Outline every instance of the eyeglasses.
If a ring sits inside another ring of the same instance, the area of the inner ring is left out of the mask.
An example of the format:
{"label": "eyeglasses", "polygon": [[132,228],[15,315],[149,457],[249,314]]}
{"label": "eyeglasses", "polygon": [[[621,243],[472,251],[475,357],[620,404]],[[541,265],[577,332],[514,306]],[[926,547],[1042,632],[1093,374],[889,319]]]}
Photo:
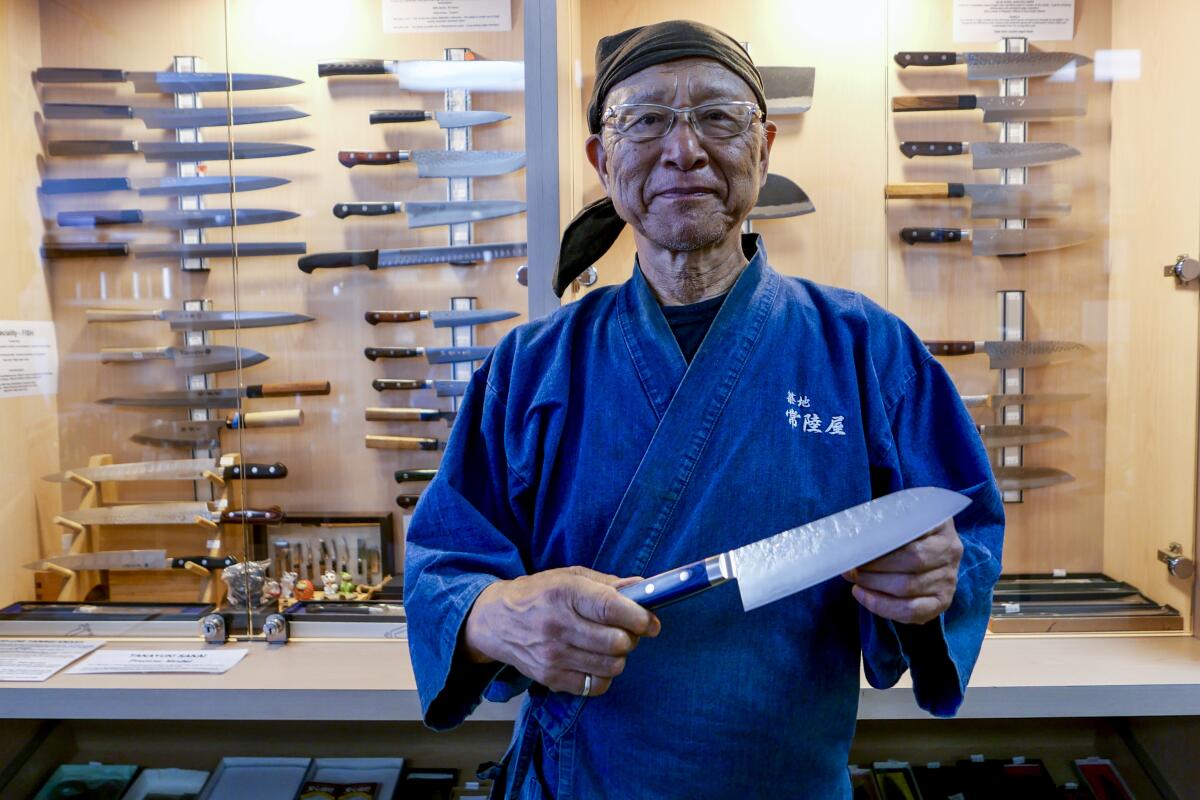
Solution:
{"label": "eyeglasses", "polygon": [[734,137],[748,130],[753,120],[761,115],[761,110],[755,103],[738,101],[710,103],[692,107],[676,108],[665,105],[644,103],[615,105],[607,108],[602,119],[603,123],[611,123],[614,130],[620,135],[635,141],[647,141],[666,136],[672,130],[678,116],[684,115],[698,137],[705,139],[721,139]]}

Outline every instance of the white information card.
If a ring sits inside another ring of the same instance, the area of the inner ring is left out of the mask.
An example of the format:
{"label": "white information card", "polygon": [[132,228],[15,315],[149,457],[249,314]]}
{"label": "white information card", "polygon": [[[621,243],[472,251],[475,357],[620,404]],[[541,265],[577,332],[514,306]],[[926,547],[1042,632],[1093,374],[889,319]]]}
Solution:
{"label": "white information card", "polygon": [[45,681],[72,662],[103,646],[104,641],[52,640],[0,640],[0,681],[14,681],[37,682]]}
{"label": "white information card", "polygon": [[953,37],[955,42],[982,42],[997,41],[1007,38],[1024,38],[1043,41],[1070,41],[1074,36],[1075,0],[953,0]]}
{"label": "white information card", "polygon": [[511,0],[382,0],[383,33],[494,31],[508,31],[512,29]]}
{"label": "white information card", "polygon": [[46,396],[57,394],[57,378],[58,362],[54,324],[48,321],[10,321],[0,320],[0,398],[41,395]]}
{"label": "white information card", "polygon": [[222,650],[197,651],[163,650],[138,651],[132,650],[104,650],[68,670],[68,674],[101,674],[182,673],[221,674],[233,667],[246,655],[246,650]]}

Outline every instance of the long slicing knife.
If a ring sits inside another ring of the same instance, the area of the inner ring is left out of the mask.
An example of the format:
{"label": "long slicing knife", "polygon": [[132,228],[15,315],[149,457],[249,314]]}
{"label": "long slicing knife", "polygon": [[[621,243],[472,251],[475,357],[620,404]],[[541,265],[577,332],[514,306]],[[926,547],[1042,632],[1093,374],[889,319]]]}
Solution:
{"label": "long slicing knife", "polygon": [[166,321],[172,330],[219,330],[239,328],[253,328],[289,325],[313,321],[314,317],[288,312],[260,311],[193,311],[185,310],[85,309],[85,318],[88,323],[113,322]]}
{"label": "long slicing knife", "polygon": [[96,482],[111,481],[154,480],[202,480],[207,473],[213,473],[225,480],[254,479],[282,479],[289,473],[283,463],[267,464],[246,463],[223,465],[219,459],[208,459],[198,458],[126,463],[101,466],[76,468],[62,473],[44,476],[43,480],[54,482],[65,482],[75,476]]}
{"label": "long slicing knife", "polygon": [[1045,393],[1035,394],[1014,393],[1010,394],[974,395],[962,395],[961,399],[966,407],[971,408],[981,407],[992,408],[998,408],[1009,406],[1074,402],[1086,399],[1089,395],[1085,393]]}
{"label": "long slicing knife", "polygon": [[149,259],[262,257],[280,255],[300,255],[306,253],[306,244],[301,242],[256,243],[142,244],[109,241],[105,242],[47,242],[42,247],[42,256],[47,259],[72,258],[122,257],[132,255],[136,258]]}
{"label": "long slicing knife", "polygon": [[485,346],[465,346],[459,347],[432,348],[428,347],[367,347],[364,351],[365,357],[372,361],[382,358],[410,358],[424,356],[430,365],[478,361],[486,358],[493,348]]}
{"label": "long slicing knife", "polygon": [[134,442],[160,447],[179,446],[214,447],[219,445],[219,434],[223,430],[249,429],[299,426],[303,420],[302,411],[297,409],[235,414],[224,419],[206,420],[158,421],[130,437]]}
{"label": "long slicing knife", "polygon": [[455,419],[457,412],[437,409],[388,407],[367,407],[365,411],[365,421],[428,421],[443,420],[450,426]]}
{"label": "long slicing knife", "polygon": [[749,220],[773,219],[799,216],[815,212],[815,207],[803,189],[786,177],[772,173],[767,175],[767,179],[749,216]]}
{"label": "long slicing knife", "polygon": [[978,108],[984,111],[983,122],[998,122],[1051,119],[1060,117],[1083,116],[1086,112],[1086,100],[1082,97],[1027,96],[1011,97],[965,95],[934,95],[936,96],[896,97],[892,99],[892,111],[897,112],[967,110]]}
{"label": "long slicing knife", "polygon": [[406,162],[416,163],[419,178],[476,177],[502,175],[525,167],[526,155],[522,151],[474,151],[396,150],[392,151],[339,151],[339,163],[349,168],[360,165],[388,165]]}
{"label": "long slicing knife", "polygon": [[177,368],[193,374],[234,370],[239,364],[243,367],[252,366],[267,360],[267,355],[247,348],[238,348],[222,345],[205,345],[190,347],[127,348],[105,348],[100,351],[102,363],[135,363],[151,360],[172,360]]}
{"label": "long slicing knife", "polygon": [[58,515],[63,519],[83,525],[186,525],[207,523],[236,524],[243,522],[250,524],[274,524],[282,521],[284,516],[280,508],[229,510],[225,500],[216,501],[180,502],[122,505],[98,508],[78,509]]}
{"label": "long slicing knife", "polygon": [[144,142],[133,140],[58,140],[47,143],[47,153],[52,156],[79,156],[112,155],[141,153],[147,161],[174,161],[193,162],[213,160],[242,159],[289,156],[310,152],[313,148],[300,145],[276,143],[238,142]]}
{"label": "long slicing knife", "polygon": [[[176,129],[231,125],[231,116],[228,108],[221,106],[206,108],[158,108],[100,104],[47,103],[42,106],[45,119],[140,119],[149,129]],[[232,109],[232,125],[253,124],[303,118],[309,114],[290,107],[237,107]]]}
{"label": "long slicing knife", "polygon": [[992,52],[906,52],[895,53],[894,60],[902,68],[911,67],[934,67],[967,64],[967,80],[995,80],[1050,76],[1065,68],[1079,68],[1091,63],[1091,59],[1078,54],[1067,52],[1036,52],[1014,53]]}
{"label": "long slicing knife", "polygon": [[176,230],[217,227],[224,227],[263,224],[297,218],[298,212],[270,209],[245,208],[232,211],[225,209],[197,209],[165,211],[130,209],[68,211],[58,212],[57,225],[64,227],[91,227],[115,225],[139,224]]}
{"label": "long slicing knife", "polygon": [[750,611],[833,578],[884,555],[933,530],[970,505],[971,500],[958,493],[935,487],[917,487],[890,494],[749,544],[648,578],[619,590],[622,595],[647,608],[657,608],[688,597],[730,580],[736,580],[744,610]]}
{"label": "long slicing knife", "polygon": [[1091,352],[1086,346],[1078,343],[1062,341],[981,341],[959,340],[925,340],[924,343],[934,356],[959,356],[977,354],[985,354],[989,357],[989,369],[1009,369],[1041,366],[1075,360]]}
{"label": "long slicing knife", "polygon": [[763,82],[765,96],[768,102],[770,117],[803,113],[812,107],[815,78],[815,67],[782,67],[764,66],[758,68]]}
{"label": "long slicing knife", "polygon": [[1066,437],[1068,433],[1064,430],[1053,426],[1041,425],[978,425],[977,428],[987,448],[999,448],[1023,446]]}
{"label": "long slicing knife", "polygon": [[289,179],[261,176],[195,176],[189,177],[139,178],[99,178],[45,179],[39,188],[42,193],[47,195],[125,191],[135,191],[142,196],[178,196],[252,191],[265,189],[290,183]]}
{"label": "long slicing knife", "polygon": [[189,564],[208,570],[225,569],[237,563],[237,559],[231,556],[218,557],[210,556],[190,556],[168,557],[165,550],[126,550],[122,551],[103,551],[92,553],[66,554],[52,557],[24,565],[25,570],[47,571],[51,565],[78,571],[87,570],[141,570],[188,569]]}
{"label": "long slicing knife", "polygon": [[499,122],[510,118],[510,116],[502,113],[482,110],[456,111],[395,110],[379,110],[369,113],[369,124],[408,123],[435,120],[442,129],[468,127]]}
{"label": "long slicing knife", "polygon": [[42,67],[33,72],[35,80],[42,83],[99,83],[132,82],[136,93],[183,93],[236,91],[287,87],[299,84],[304,81],[280,76],[247,73],[150,71],[127,71],[118,69],[66,68]]}
{"label": "long slicing knife", "polygon": [[441,397],[458,396],[464,395],[469,381],[463,380],[443,380],[381,379],[374,379],[371,385],[378,391],[434,389],[437,396]]}
{"label": "long slicing knife", "polygon": [[339,203],[333,207],[333,215],[342,219],[351,216],[377,216],[397,214],[404,214],[409,228],[416,228],[481,221],[524,213],[527,205],[520,201],[468,201],[446,202],[415,202],[397,201],[393,202],[361,202]]}
{"label": "long slicing knife", "polygon": [[412,450],[429,451],[444,450],[445,442],[436,438],[426,437],[416,437],[368,434],[365,438],[366,448],[373,449]]}
{"label": "long slicing knife", "polygon": [[403,267],[443,263],[455,265],[470,265],[480,262],[487,263],[494,260],[524,257],[528,251],[526,242],[505,242],[507,243],[457,245],[384,250],[338,251],[309,255],[298,260],[299,269],[308,274],[319,268],[338,268],[364,266],[372,270],[380,268]]}
{"label": "long slicing knife", "polygon": [[354,59],[341,59],[318,63],[318,77],[393,74],[401,88],[411,92],[439,92],[460,89],[482,92],[492,91],[501,92],[524,90],[524,63],[519,61],[473,60],[453,61]]}
{"label": "long slicing knife", "polygon": [[972,157],[972,168],[977,170],[999,168],[1012,168],[1042,165],[1081,155],[1079,149],[1060,143],[1036,142],[1006,143],[992,142],[915,141],[900,142],[900,150],[907,158],[956,156],[969,153]]}
{"label": "long slicing knife", "polygon": [[969,198],[971,202],[970,212],[973,218],[1045,218],[1066,216],[1070,211],[1070,187],[1062,184],[1044,184],[1022,185],[946,183],[901,183],[885,185],[885,197],[889,199],[918,199]]}
{"label": "long slicing knife", "polygon": [[435,311],[421,310],[387,311],[368,311],[365,315],[366,321],[372,325],[383,323],[399,323],[432,320],[434,327],[451,327],[482,324],[505,320],[518,316],[518,312],[504,310],[482,309]]}
{"label": "long slicing knife", "polygon": [[110,405],[128,407],[209,408],[237,408],[242,399],[252,398],[326,395],[330,394],[331,386],[328,381],[301,381],[286,383],[249,385],[219,389],[175,390],[149,393],[135,396],[102,398],[96,402]]}
{"label": "long slicing knife", "polygon": [[1036,228],[1014,229],[990,228],[976,229],[906,227],[900,230],[900,238],[908,244],[946,244],[968,241],[972,243],[972,256],[985,256],[1017,255],[1065,248],[1084,243],[1092,237],[1089,233],[1082,230],[1063,228]]}
{"label": "long slicing knife", "polygon": [[999,489],[1003,491],[1016,491],[1043,488],[1073,481],[1076,479],[1067,472],[1058,469],[1045,467],[1013,466],[993,467],[994,476]]}

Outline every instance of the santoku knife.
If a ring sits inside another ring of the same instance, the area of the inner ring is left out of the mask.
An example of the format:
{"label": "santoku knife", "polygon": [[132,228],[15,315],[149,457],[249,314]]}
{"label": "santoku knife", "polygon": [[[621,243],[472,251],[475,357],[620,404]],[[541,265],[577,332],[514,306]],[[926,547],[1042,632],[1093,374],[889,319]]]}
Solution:
{"label": "santoku knife", "polygon": [[279,88],[300,84],[304,81],[285,77],[261,74],[214,72],[130,71],[117,69],[65,68],[42,67],[34,71],[34,79],[42,83],[99,83],[132,82],[136,93],[178,93],[216,92]]}
{"label": "santoku knife", "polygon": [[156,421],[150,426],[129,437],[135,442],[159,447],[185,446],[215,447],[219,445],[219,433],[223,430],[253,428],[296,427],[303,422],[303,411],[296,409],[260,412],[252,412],[230,415],[224,419],[206,420]]}
{"label": "santoku knife", "polygon": [[96,402],[117,406],[150,407],[217,408],[237,408],[242,399],[272,397],[328,395],[332,389],[328,381],[300,381],[298,382],[250,385],[235,388],[162,391],[127,397],[110,397],[101,399]]}
{"label": "santoku knife", "polygon": [[45,194],[65,194],[134,191],[143,196],[177,196],[256,191],[290,183],[289,179],[260,176],[194,176],[189,177],[139,178],[124,178],[120,177],[102,178],[47,179],[41,184],[40,191]]}
{"label": "santoku knife", "polygon": [[932,531],[969,506],[972,501],[958,493],[935,487],[917,487],[890,494],[743,546],[645,579],[618,590],[622,595],[647,608],[656,608],[681,600],[725,582],[736,579],[744,611],[750,611],[833,578],[891,552]]}
{"label": "santoku knife", "polygon": [[932,157],[956,156],[968,153],[972,156],[972,168],[978,170],[982,169],[1026,167],[1041,165],[1081,155],[1076,148],[1060,143],[1038,142],[1005,143],[999,142],[909,141],[900,143],[900,151],[909,159],[917,156]]}
{"label": "santoku knife", "polygon": [[1069,436],[1066,431],[1056,427],[1044,425],[988,424],[990,425],[976,425],[986,447],[991,448],[1000,448],[1024,446],[1036,443],[1062,438]]}
{"label": "santoku knife", "polygon": [[367,407],[365,411],[365,421],[428,421],[443,420],[450,426],[456,417],[457,412],[436,409],[418,408],[383,407]]}
{"label": "santoku knife", "polygon": [[803,189],[786,177],[772,173],[767,176],[766,182],[761,190],[755,205],[750,212],[748,219],[752,220],[786,218],[804,215],[815,212],[814,205]]}
{"label": "santoku knife", "polygon": [[1070,213],[1070,186],[1060,184],[1009,185],[1001,184],[928,183],[901,183],[885,185],[885,197],[889,199],[918,199],[971,198],[971,217],[976,218],[1043,218],[1064,216]]}
{"label": "santoku knife", "polygon": [[216,258],[238,258],[304,254],[307,250],[305,242],[232,243],[166,244],[139,244],[127,242],[106,241],[102,242],[46,242],[42,248],[42,256],[49,259],[64,258],[88,258],[133,256],[140,259]]}
{"label": "santoku knife", "polygon": [[1014,393],[1010,394],[974,395],[962,395],[961,399],[965,406],[969,408],[983,407],[990,408],[998,408],[1009,406],[1058,403],[1063,402],[1075,402],[1086,398],[1090,395],[1083,393],[1047,393],[1035,394]]}
{"label": "santoku knife", "polygon": [[370,124],[402,123],[420,122],[434,120],[444,129],[467,127],[494,123],[509,119],[510,116],[502,113],[482,110],[454,111],[398,110],[378,110],[370,113],[369,118]]}
{"label": "santoku knife", "polygon": [[235,142],[144,142],[133,140],[58,140],[47,143],[47,153],[52,156],[77,156],[110,155],[141,153],[147,161],[195,162],[210,160],[242,159],[289,156],[309,152],[313,149],[307,146],[281,143]]}
{"label": "santoku knife", "polygon": [[758,68],[763,84],[765,96],[768,102],[771,117],[804,113],[812,107],[815,78],[815,67],[793,67],[763,66]]}
{"label": "santoku knife", "polygon": [[226,524],[274,524],[282,521],[284,513],[277,507],[266,509],[247,509],[229,510],[225,500],[214,501],[174,502],[122,505],[107,507],[80,509],[62,513],[59,517],[83,525],[180,525],[201,524],[208,522]]}
{"label": "santoku knife", "polygon": [[239,563],[233,556],[210,556],[206,555],[169,557],[164,550],[123,550],[59,555],[24,565],[24,568],[37,571],[47,571],[50,565],[77,571],[90,570],[135,570],[188,569],[191,564],[206,571],[224,569]]}
{"label": "santoku knife", "polygon": [[299,259],[298,264],[300,270],[308,274],[319,268],[335,268],[365,266],[372,270],[380,268],[403,267],[443,263],[455,265],[468,265],[502,259],[524,257],[528,251],[526,242],[505,242],[507,243],[458,245],[382,250],[338,251],[315,254]]}
{"label": "santoku knife", "polygon": [[103,348],[100,352],[102,363],[131,363],[152,360],[173,360],[176,367],[192,374],[233,370],[239,366],[246,367],[255,365],[269,359],[265,354],[246,348],[218,345],[205,345],[188,347],[128,348]]}
{"label": "santoku knife", "polygon": [[333,214],[340,219],[350,216],[378,216],[404,213],[409,228],[415,228],[480,221],[523,213],[526,209],[526,203],[519,201],[468,201],[446,202],[415,202],[398,201],[394,202],[362,202],[338,203],[333,208]]}
{"label": "santoku knife", "polygon": [[[205,108],[162,108],[99,104],[47,103],[43,105],[44,118],[51,119],[139,119],[150,129],[173,129],[194,128],[229,125],[231,119],[230,110],[224,106]],[[284,106],[272,107],[236,107],[232,109],[232,124],[239,125],[304,118],[309,115],[297,109]]]}
{"label": "santoku knife", "polygon": [[298,217],[298,212],[282,210],[249,208],[232,210],[217,208],[213,209],[159,210],[122,209],[104,210],[65,211],[57,213],[57,224],[64,227],[91,227],[113,225],[140,224],[177,230],[216,227],[230,227],[235,223],[240,226],[262,224],[286,220]]}
{"label": "santoku knife", "polygon": [[466,346],[462,347],[365,347],[364,354],[368,359],[373,361],[380,358],[410,358],[424,356],[429,364],[444,364],[484,360],[491,351],[492,347],[482,346]]}
{"label": "santoku knife", "polygon": [[441,380],[383,379],[374,379],[372,385],[377,391],[434,389],[438,397],[461,396],[465,393],[469,381],[463,380]]}
{"label": "santoku knife", "polygon": [[1014,466],[993,467],[994,474],[999,489],[1003,491],[1016,491],[1042,488],[1068,482],[1074,481],[1075,477],[1059,469],[1044,467]]}
{"label": "santoku knife", "polygon": [[54,482],[65,482],[76,476],[95,482],[145,480],[187,480],[196,481],[204,479],[206,473],[216,474],[224,480],[255,479],[282,479],[289,473],[283,463],[267,464],[247,463],[222,465],[221,460],[199,458],[126,463],[92,467],[80,467],[61,473],[44,476],[43,480]]}
{"label": "santoku knife", "polygon": [[466,309],[460,310],[431,311],[427,310],[383,311],[374,310],[366,312],[365,319],[370,324],[411,322],[423,320],[433,320],[433,327],[450,327],[482,324],[504,320],[519,316],[518,312],[492,309]]}
{"label": "santoku knife", "polygon": [[1091,59],[1078,54],[1067,52],[1036,52],[1015,53],[993,52],[905,52],[895,53],[894,60],[901,67],[935,67],[967,63],[967,80],[998,80],[1049,76],[1066,67],[1078,68],[1091,63]]}
{"label": "santoku knife", "polygon": [[424,178],[476,177],[502,175],[525,167],[526,155],[522,151],[492,151],[396,150],[392,151],[340,151],[338,157],[341,164],[349,168],[359,165],[388,165],[411,161],[416,164],[418,177]]}
{"label": "santoku knife", "polygon": [[462,89],[480,92],[495,91],[500,92],[524,90],[524,63],[519,61],[473,60],[449,61],[414,60],[340,59],[318,63],[318,77],[388,74],[395,75],[400,88],[413,92],[439,92]]}
{"label": "santoku knife", "polygon": [[426,482],[430,481],[436,476],[437,469],[409,469],[395,471],[394,478],[397,483],[416,482]]}
{"label": "santoku knife", "polygon": [[906,227],[900,230],[900,238],[910,245],[921,243],[930,244],[941,244],[971,241],[973,256],[992,256],[1015,255],[1059,249],[1077,245],[1090,240],[1090,234],[1082,230],[1052,227],[1015,229],[991,228],[977,229]]}
{"label": "santoku knife", "polygon": [[433,451],[444,449],[445,442],[436,438],[382,435],[369,434],[365,438],[366,447],[372,449],[391,449]]}
{"label": "santoku knife", "polygon": [[264,311],[161,310],[111,309],[85,309],[85,318],[88,323],[113,322],[166,321],[172,330],[218,330],[240,328],[254,328],[290,325],[313,321],[314,317],[288,312]]}
{"label": "santoku knife", "polygon": [[983,122],[996,122],[1050,119],[1059,117],[1082,116],[1086,113],[1086,100],[1082,97],[1027,96],[1009,97],[965,95],[935,95],[933,96],[895,97],[892,101],[892,111],[897,112],[960,110],[980,109],[984,111]]}
{"label": "santoku knife", "polygon": [[959,356],[975,354],[985,354],[989,357],[989,369],[1008,369],[1040,366],[1071,361],[1090,353],[1090,349],[1079,343],[1060,341],[986,341],[954,340],[925,340],[924,343],[934,356]]}

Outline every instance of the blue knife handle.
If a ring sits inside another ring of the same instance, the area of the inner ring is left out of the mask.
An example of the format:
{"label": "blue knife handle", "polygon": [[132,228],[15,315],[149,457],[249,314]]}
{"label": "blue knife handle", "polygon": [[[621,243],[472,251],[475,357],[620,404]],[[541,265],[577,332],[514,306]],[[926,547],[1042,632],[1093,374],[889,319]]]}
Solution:
{"label": "blue knife handle", "polygon": [[60,227],[93,227],[101,225],[140,224],[143,220],[143,214],[141,210],[135,209],[126,209],[122,210],[68,211],[60,212],[57,216],[57,222]]}
{"label": "blue knife handle", "polygon": [[117,191],[133,189],[128,178],[84,178],[80,179],[45,179],[39,189],[45,194],[60,194]]}
{"label": "blue knife handle", "polygon": [[654,576],[618,590],[620,594],[649,609],[654,609],[686,598],[711,588],[725,579],[710,580],[708,565],[712,559],[704,559]]}

